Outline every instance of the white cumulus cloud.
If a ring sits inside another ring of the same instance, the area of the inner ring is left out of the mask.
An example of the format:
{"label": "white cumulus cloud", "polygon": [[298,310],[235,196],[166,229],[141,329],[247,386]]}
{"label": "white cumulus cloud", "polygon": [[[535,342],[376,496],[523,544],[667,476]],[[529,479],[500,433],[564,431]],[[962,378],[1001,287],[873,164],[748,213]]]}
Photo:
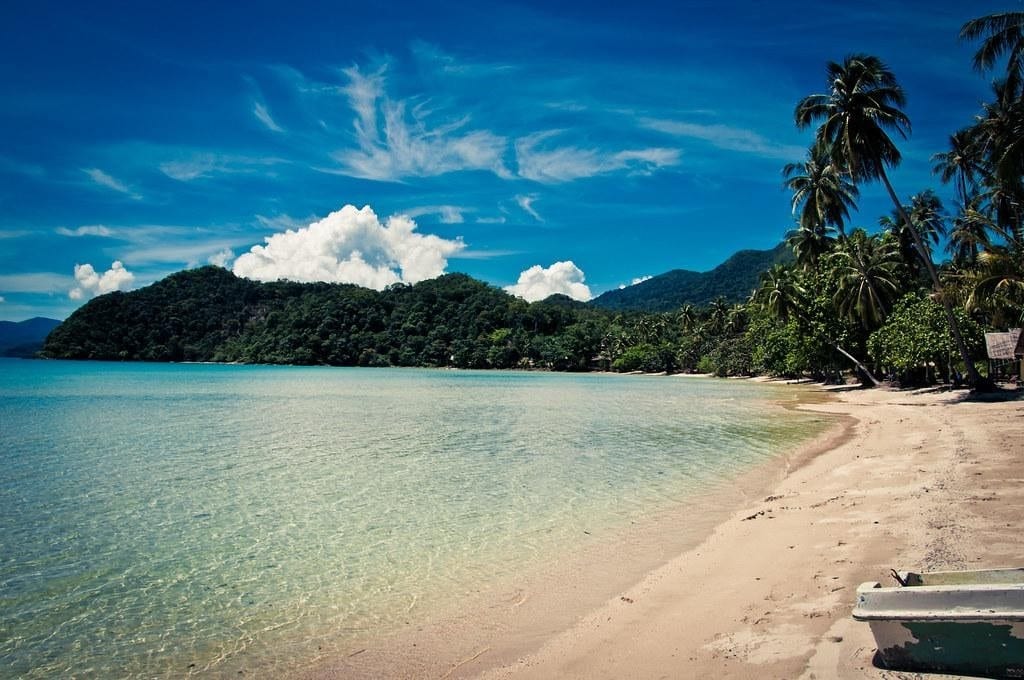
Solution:
{"label": "white cumulus cloud", "polygon": [[571,261],[562,261],[553,264],[547,268],[536,265],[520,273],[518,281],[515,285],[506,287],[505,291],[531,302],[544,299],[554,294],[563,294],[575,300],[586,301],[593,297],[589,288],[585,283],[585,273]]}
{"label": "white cumulus cloud", "polygon": [[320,220],[298,229],[288,229],[265,238],[265,245],[254,246],[235,260],[232,271],[239,276],[264,281],[283,279],[304,282],[327,282],[352,283],[379,290],[395,283],[414,283],[444,274],[448,259],[466,248],[461,239],[449,240],[433,235],[416,233],[416,223],[406,216],[391,216],[384,225],[369,206],[360,209],[348,205]]}
{"label": "white cumulus cloud", "polygon": [[[636,277],[631,280],[630,287],[644,282],[654,277],[648,275],[644,275],[646,276]],[[624,289],[627,287],[624,283],[618,286],[620,290]]]}
{"label": "white cumulus cloud", "polygon": [[227,268],[228,263],[232,261],[235,257],[234,252],[228,248],[224,248],[208,258],[208,263],[223,268]]}
{"label": "white cumulus cloud", "polygon": [[126,269],[121,261],[114,261],[110,269],[100,275],[91,264],[76,264],[74,268],[74,275],[78,285],[69,291],[69,298],[76,300],[92,297],[117,290],[124,290],[131,286],[134,280],[134,275]]}

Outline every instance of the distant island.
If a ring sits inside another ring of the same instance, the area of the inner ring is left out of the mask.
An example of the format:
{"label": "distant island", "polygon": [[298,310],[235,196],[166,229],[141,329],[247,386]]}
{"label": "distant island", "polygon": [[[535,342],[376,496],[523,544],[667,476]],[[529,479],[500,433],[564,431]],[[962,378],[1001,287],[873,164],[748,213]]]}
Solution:
{"label": "distant island", "polygon": [[476,368],[538,368],[554,370],[608,370],[695,371],[724,326],[702,345],[680,354],[685,329],[674,313],[685,305],[706,307],[709,318],[716,304],[720,313],[747,300],[767,266],[788,257],[783,245],[767,251],[742,251],[706,274],[676,270],[584,303],[558,295],[532,304],[463,274],[450,274],[411,286],[397,285],[380,292],[346,284],[276,282],[259,284],[213,266],[179,272],[141,290],[106,294],[84,305],[50,334],[40,355],[51,358],[133,361],[197,361],[354,366],[418,366]]}
{"label": "distant island", "polygon": [[41,350],[48,334],[61,323],[59,320],[42,317],[35,317],[20,322],[0,321],[0,356],[13,357],[31,357]]}
{"label": "distant island", "polygon": [[[954,379],[954,342],[941,306],[927,294],[928,284],[911,248],[900,262],[893,247],[886,291],[900,296],[883,323],[870,316],[855,292],[866,289],[841,254],[807,263],[804,240],[795,238],[768,251],[741,251],[708,273],[672,271],[584,303],[559,294],[533,304],[465,274],[449,274],[413,285],[397,284],[379,292],[351,284],[252,281],[213,265],[179,272],[132,292],[114,292],[92,299],[49,334],[38,357],[119,361],[204,362],[383,367],[435,367],[569,371],[696,372],[724,376],[765,374],[836,381],[852,370],[862,381],[877,383],[880,376],[897,377],[904,385]],[[955,313],[969,351],[977,357],[983,348],[983,326],[959,308]],[[841,242],[849,250],[870,248],[877,238],[856,229]]]}

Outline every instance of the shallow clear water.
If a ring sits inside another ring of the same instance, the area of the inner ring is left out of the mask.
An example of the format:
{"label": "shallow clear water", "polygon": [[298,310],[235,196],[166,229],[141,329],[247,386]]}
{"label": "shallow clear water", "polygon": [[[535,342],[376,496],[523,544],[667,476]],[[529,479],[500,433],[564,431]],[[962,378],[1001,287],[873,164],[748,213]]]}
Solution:
{"label": "shallow clear water", "polygon": [[578,542],[583,530],[622,526],[716,484],[825,427],[819,417],[780,409],[776,400],[793,398],[792,391],[739,381],[535,373],[196,365],[166,365],[0,360],[0,677],[178,677],[192,672],[234,676],[240,670],[283,671],[354,636],[383,632],[482,582],[492,581]]}

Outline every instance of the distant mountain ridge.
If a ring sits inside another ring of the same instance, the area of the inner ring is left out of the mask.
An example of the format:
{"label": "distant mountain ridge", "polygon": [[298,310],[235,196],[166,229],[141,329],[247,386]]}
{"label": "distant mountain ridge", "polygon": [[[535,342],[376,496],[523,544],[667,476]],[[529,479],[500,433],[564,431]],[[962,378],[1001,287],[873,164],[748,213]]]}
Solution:
{"label": "distant mountain ridge", "polygon": [[0,321],[0,356],[33,356],[41,347],[48,334],[62,322],[58,320],[42,317],[35,317],[21,322]]}
{"label": "distant mountain ridge", "polygon": [[741,250],[707,273],[680,269],[670,271],[629,287],[606,292],[587,303],[593,307],[616,311],[670,312],[686,304],[705,306],[720,296],[732,304],[746,300],[757,285],[761,273],[779,263],[791,262],[793,258],[792,252],[783,242],[771,250]]}

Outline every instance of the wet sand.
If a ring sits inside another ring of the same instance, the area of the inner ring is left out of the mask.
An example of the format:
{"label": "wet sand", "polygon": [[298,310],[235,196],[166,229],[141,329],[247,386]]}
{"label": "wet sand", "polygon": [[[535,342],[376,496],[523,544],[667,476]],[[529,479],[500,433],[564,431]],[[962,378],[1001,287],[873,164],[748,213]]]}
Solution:
{"label": "wet sand", "polygon": [[1024,534],[1018,530],[1024,506],[1024,400],[966,401],[966,392],[900,392],[875,389],[838,393],[835,400],[800,407],[833,415],[839,423],[827,436],[687,505],[646,521],[623,535],[598,537],[582,551],[514,582],[494,585],[471,602],[456,603],[428,624],[411,623],[407,631],[359,645],[341,657],[318,660],[310,678],[508,678],[918,678],[874,667],[874,641],[867,626],[850,618],[856,586],[863,581],[888,581],[889,568],[921,570],[1024,566]]}

